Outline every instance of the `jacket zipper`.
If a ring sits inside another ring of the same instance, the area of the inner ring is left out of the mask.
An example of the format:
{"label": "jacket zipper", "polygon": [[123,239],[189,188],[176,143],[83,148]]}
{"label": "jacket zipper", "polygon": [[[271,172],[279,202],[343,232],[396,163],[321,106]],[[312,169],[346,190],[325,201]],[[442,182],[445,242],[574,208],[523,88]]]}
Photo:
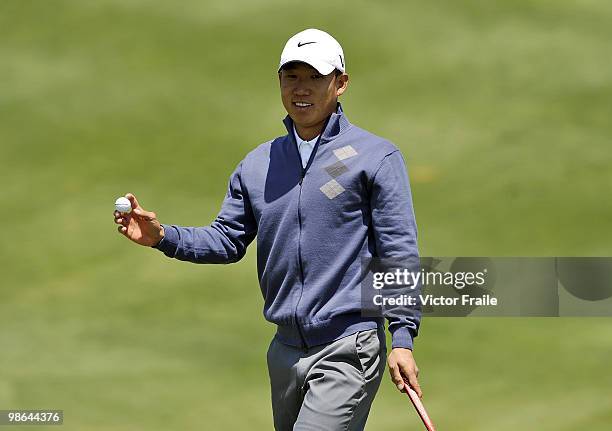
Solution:
{"label": "jacket zipper", "polygon": [[298,220],[299,224],[298,243],[298,257],[300,273],[300,277],[301,287],[300,294],[295,306],[294,317],[297,329],[300,337],[301,343],[301,347],[307,352],[308,347],[304,336],[301,329],[300,324],[298,321],[298,309],[299,303],[303,294],[304,284],[304,275],[302,259],[301,252],[301,237],[302,231],[301,208],[301,199],[302,185],[305,173],[303,169],[302,172],[299,184],[298,207]]}
{"label": "jacket zipper", "polygon": [[296,141],[294,146],[298,154],[298,161],[301,172],[299,184],[298,205],[298,220],[299,224],[298,243],[298,257],[300,272],[301,289],[299,297],[295,307],[294,318],[304,352],[308,350],[308,345],[303,334],[302,330],[298,321],[298,307],[303,294],[304,284],[304,274],[301,250],[302,223],[301,210],[301,198],[303,182],[306,173],[313,161],[317,151],[322,134],[322,132],[313,149],[313,151],[305,168],[303,167],[300,153]]}

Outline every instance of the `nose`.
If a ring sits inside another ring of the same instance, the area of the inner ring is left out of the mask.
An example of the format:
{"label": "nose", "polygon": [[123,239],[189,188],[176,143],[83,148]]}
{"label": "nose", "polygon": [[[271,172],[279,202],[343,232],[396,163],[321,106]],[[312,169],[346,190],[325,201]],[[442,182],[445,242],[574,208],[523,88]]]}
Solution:
{"label": "nose", "polygon": [[294,95],[299,96],[307,96],[311,93],[304,87],[296,87],[296,88],[294,91]]}
{"label": "nose", "polygon": [[307,81],[303,79],[299,79],[296,84],[293,91],[294,95],[299,96],[305,96],[310,95],[311,91],[311,90],[307,84]]}

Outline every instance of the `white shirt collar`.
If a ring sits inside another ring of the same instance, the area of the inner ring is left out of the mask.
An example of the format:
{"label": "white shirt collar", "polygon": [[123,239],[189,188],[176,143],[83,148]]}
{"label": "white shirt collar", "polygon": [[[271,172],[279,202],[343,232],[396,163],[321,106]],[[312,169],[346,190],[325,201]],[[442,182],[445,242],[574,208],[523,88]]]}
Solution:
{"label": "white shirt collar", "polygon": [[299,135],[294,125],[293,124],[293,128],[294,134],[298,148],[303,144],[301,143],[306,143],[311,145],[314,147],[319,137],[319,135],[318,135],[312,139],[307,141],[302,139]]}

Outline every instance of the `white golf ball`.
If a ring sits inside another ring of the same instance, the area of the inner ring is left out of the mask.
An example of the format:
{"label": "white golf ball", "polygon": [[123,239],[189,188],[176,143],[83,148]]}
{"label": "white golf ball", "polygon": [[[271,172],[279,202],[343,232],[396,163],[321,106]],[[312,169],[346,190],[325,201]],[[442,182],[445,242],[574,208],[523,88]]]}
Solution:
{"label": "white golf ball", "polygon": [[131,203],[127,198],[123,197],[119,197],[115,202],[115,206],[116,210],[122,213],[127,213],[131,212],[132,206],[131,208]]}

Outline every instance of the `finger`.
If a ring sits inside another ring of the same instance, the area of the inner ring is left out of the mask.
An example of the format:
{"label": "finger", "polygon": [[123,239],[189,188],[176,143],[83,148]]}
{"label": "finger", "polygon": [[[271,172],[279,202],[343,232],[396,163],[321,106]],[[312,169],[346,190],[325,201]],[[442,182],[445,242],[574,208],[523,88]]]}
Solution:
{"label": "finger", "polygon": [[122,218],[122,225],[128,227],[131,221],[131,216],[126,214]]}
{"label": "finger", "polygon": [[398,366],[392,366],[394,367],[389,367],[389,372],[391,376],[391,378],[393,382],[396,386],[398,390],[402,391],[404,388],[404,382]]}
{"label": "finger", "polygon": [[414,371],[412,372],[406,373],[406,375],[408,382],[407,382],[410,386],[416,392],[420,399],[423,395],[421,387],[420,387],[416,373]]}
{"label": "finger", "polygon": [[128,226],[130,222],[131,217],[130,214],[121,214],[114,219],[114,220],[116,224],[121,224],[125,226]]}
{"label": "finger", "polygon": [[127,227],[123,226],[119,226],[118,229],[119,233],[122,233],[120,234],[126,235],[127,233]]}
{"label": "finger", "polygon": [[119,211],[115,210],[113,213],[114,217],[119,217],[121,214]]}
{"label": "finger", "polygon": [[128,193],[124,196],[129,200],[130,200],[132,207],[132,209],[135,209],[140,207],[139,203],[135,196],[131,193]]}
{"label": "finger", "polygon": [[423,398],[423,393],[418,381],[415,375],[411,375],[413,376],[408,380],[410,381],[410,385],[415,391],[419,397],[419,398]]}

